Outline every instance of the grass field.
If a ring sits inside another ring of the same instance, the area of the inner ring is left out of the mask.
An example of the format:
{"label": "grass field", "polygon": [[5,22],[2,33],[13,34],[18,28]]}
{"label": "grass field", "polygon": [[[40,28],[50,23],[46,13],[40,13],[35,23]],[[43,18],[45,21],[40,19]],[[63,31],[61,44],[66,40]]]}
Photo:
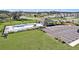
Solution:
{"label": "grass field", "polygon": [[[0,49],[5,50],[5,49],[9,50],[7,49],[11,50],[9,49],[13,50],[17,50],[15,49],[20,50],[38,50],[36,49],[41,50],[50,50],[48,49],[53,50],[51,49],[55,50],[68,49],[79,49],[79,45],[75,47],[71,47],[58,41],[53,38],[49,37],[47,34],[42,32],[43,31],[37,30],[33,30],[31,31],[27,31],[21,32],[10,34],[9,35],[7,39],[2,38],[4,37],[0,37]],[[1,32],[0,35],[1,36]]]}
{"label": "grass field", "polygon": [[[1,36],[1,31],[0,34],[0,50],[74,50],[74,49],[78,50],[79,49],[79,45],[78,45],[74,47],[70,47],[69,45],[62,43],[57,40],[56,40],[52,37],[49,36],[45,33],[39,30],[31,30],[31,31],[17,32],[18,33],[9,34],[7,39],[5,39],[2,37]],[[2,25],[4,24],[0,25],[0,29],[4,26]],[[13,23],[15,24],[14,21]],[[17,22],[16,23],[17,25]]]}
{"label": "grass field", "polygon": [[2,23],[0,25],[2,24],[5,25],[10,25],[21,24],[31,23],[35,23],[37,21],[35,20],[28,20],[24,21],[14,21]]}

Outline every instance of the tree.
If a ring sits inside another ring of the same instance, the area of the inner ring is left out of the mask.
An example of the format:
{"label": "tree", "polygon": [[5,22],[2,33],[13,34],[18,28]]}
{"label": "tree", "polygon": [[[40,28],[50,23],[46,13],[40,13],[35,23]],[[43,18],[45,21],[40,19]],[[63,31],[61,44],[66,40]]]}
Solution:
{"label": "tree", "polygon": [[48,20],[49,19],[45,18],[43,23],[45,24],[42,25],[47,26],[48,24]]}
{"label": "tree", "polygon": [[79,34],[79,29],[77,31]]}
{"label": "tree", "polygon": [[12,14],[12,18],[15,20],[18,20],[21,15],[21,14],[17,12],[13,12]]}
{"label": "tree", "polygon": [[34,17],[37,17],[37,15],[34,15]]}

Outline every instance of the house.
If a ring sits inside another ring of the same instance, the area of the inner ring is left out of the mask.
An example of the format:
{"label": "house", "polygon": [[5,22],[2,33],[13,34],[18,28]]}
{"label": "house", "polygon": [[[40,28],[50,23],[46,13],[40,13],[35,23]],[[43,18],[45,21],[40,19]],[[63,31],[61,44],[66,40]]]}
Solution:
{"label": "house", "polygon": [[27,19],[27,17],[25,16],[20,16],[19,19]]}
{"label": "house", "polygon": [[1,17],[0,18],[0,22],[6,22],[7,20],[7,18]]}

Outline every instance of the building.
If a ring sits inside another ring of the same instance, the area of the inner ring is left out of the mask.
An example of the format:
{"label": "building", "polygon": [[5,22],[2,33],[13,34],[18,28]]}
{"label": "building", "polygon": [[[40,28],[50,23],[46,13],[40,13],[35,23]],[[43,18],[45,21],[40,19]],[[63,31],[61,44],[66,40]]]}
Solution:
{"label": "building", "polygon": [[27,17],[25,16],[20,16],[19,19],[27,19]]}

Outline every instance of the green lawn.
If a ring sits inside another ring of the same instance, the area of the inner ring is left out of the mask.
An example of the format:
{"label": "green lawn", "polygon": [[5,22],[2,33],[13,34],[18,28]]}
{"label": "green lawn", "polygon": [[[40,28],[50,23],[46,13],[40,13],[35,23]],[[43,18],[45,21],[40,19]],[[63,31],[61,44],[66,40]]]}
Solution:
{"label": "green lawn", "polygon": [[[75,47],[71,47],[58,41],[53,38],[49,37],[47,34],[42,32],[43,31],[37,30],[33,30],[31,31],[27,31],[21,32],[10,34],[9,35],[7,39],[2,38],[4,37],[0,37],[0,49],[4,49],[2,50],[7,49],[11,50],[9,49],[13,50],[15,49],[16,51],[16,49],[21,50],[19,49],[33,50],[38,50],[36,49],[43,50],[50,50],[48,49],[53,50],[51,49],[55,50],[68,49],[79,49],[79,45],[78,45]],[[0,35],[1,36],[1,32]]]}
{"label": "green lawn", "polygon": [[31,23],[35,23],[37,21],[35,20],[28,20],[24,21],[14,21],[2,23],[4,25],[10,25],[21,24]]}
{"label": "green lawn", "polygon": [[[7,39],[5,39],[2,37],[1,36],[1,31],[0,34],[0,50],[23,50],[21,49],[26,50],[74,50],[74,49],[78,50],[79,49],[79,45],[75,46],[76,47],[72,47],[66,44],[62,43],[57,40],[56,40],[52,37],[49,36],[45,33],[39,30],[33,30],[29,31],[26,31],[20,32],[9,34]],[[0,24],[0,29],[3,28],[3,23],[1,26]]]}

